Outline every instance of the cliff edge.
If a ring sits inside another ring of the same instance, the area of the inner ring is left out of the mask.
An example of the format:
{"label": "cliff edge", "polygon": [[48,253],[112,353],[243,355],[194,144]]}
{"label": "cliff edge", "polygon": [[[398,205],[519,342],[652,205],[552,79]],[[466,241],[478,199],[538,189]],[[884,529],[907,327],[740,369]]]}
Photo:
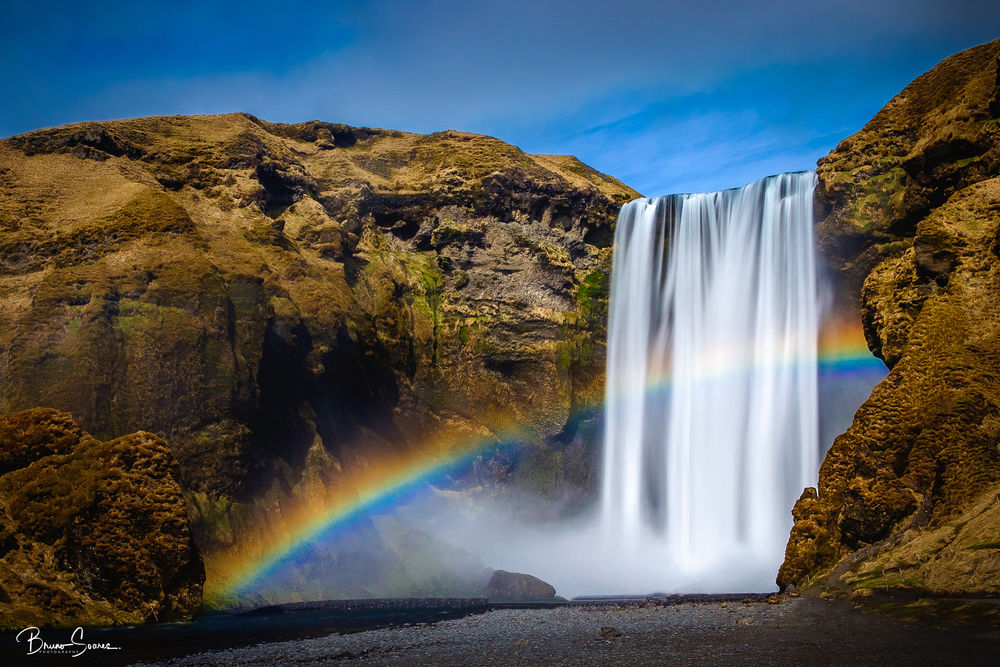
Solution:
{"label": "cliff edge", "polygon": [[868,345],[892,370],[859,410],[847,432],[837,438],[821,466],[818,489],[807,489],[794,508],[795,521],[777,583],[866,596],[873,590],[906,589],[940,593],[1000,593],[1000,319],[1000,40],[952,56],[905,88],[866,125],[818,163],[818,241],[840,279],[843,294],[859,300]]}

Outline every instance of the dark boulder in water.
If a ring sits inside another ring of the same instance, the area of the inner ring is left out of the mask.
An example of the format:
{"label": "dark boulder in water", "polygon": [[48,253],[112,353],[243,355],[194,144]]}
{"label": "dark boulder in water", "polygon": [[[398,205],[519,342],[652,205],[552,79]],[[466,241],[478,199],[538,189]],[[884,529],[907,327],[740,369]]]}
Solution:
{"label": "dark boulder in water", "polygon": [[178,465],[165,442],[153,434],[139,432],[102,443],[81,430],[67,413],[49,409],[35,409],[0,417],[0,459],[3,463],[0,488],[0,627],[12,629],[34,626],[112,625],[189,619],[201,607],[204,566],[191,538],[183,495],[177,481]]}
{"label": "dark boulder in water", "polygon": [[553,586],[529,574],[507,572],[503,570],[497,570],[493,574],[482,594],[492,601],[525,601],[548,600],[554,599],[556,591]]}

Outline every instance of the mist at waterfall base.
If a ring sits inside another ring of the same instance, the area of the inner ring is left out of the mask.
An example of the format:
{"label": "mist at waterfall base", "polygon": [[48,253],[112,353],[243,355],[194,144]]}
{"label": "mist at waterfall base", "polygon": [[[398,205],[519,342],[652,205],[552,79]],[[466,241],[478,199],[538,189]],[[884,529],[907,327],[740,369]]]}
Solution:
{"label": "mist at waterfall base", "polygon": [[735,190],[637,200],[623,207],[616,230],[611,286],[606,394],[603,409],[595,412],[590,452],[597,482],[580,510],[580,488],[541,497],[519,486],[484,488],[482,479],[457,473],[433,482],[330,535],[295,558],[288,572],[269,577],[267,601],[338,596],[475,594],[487,568],[529,573],[551,583],[562,596],[674,593],[772,591],[792,521],[791,508],[804,487],[815,486],[820,458],[887,371],[865,348],[858,314],[834,302],[813,244],[812,193],[816,176],[811,172],[769,177]]}
{"label": "mist at waterfall base", "polygon": [[[534,574],[553,584],[561,595],[772,591],[792,522],[791,507],[806,486],[815,486],[822,456],[887,370],[865,350],[857,317],[845,319],[834,301],[813,241],[813,171],[769,177],[735,190],[637,200],[623,207],[617,224],[612,271],[603,449],[599,496],[591,513],[558,525],[526,523],[506,506],[429,500],[409,517],[438,538],[477,553],[490,566]],[[817,346],[824,333],[841,346],[853,346],[850,355],[820,355]]]}

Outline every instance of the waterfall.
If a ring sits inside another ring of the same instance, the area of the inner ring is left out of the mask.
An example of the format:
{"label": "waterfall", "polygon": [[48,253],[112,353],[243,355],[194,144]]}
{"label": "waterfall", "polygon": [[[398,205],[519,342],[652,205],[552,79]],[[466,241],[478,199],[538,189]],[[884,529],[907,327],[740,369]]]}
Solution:
{"label": "waterfall", "polygon": [[608,339],[601,533],[605,547],[612,544],[623,565],[654,556],[679,589],[771,590],[792,522],[790,509],[804,487],[815,485],[819,457],[817,402],[817,291],[814,259],[812,197],[816,175],[807,172],[772,176],[734,190],[637,200],[625,205],[619,216],[614,243]]}

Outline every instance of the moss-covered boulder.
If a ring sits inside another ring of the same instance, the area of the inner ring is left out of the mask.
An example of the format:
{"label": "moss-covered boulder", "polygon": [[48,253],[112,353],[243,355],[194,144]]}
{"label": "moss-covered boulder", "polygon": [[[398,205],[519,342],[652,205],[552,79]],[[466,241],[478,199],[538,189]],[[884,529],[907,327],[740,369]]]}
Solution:
{"label": "moss-covered boulder", "polygon": [[1000,229],[1000,45],[998,41],[955,55],[912,83],[860,131],[819,162],[818,200],[823,214],[818,224],[819,237],[842,281],[843,293],[858,299],[869,346],[892,370],[856,414],[852,427],[836,439],[821,466],[818,490],[807,490],[793,510],[795,521],[777,583],[783,587],[794,584],[841,590],[902,587],[949,593],[995,592],[1000,584],[994,563],[1000,555],[995,486],[1000,479]]}
{"label": "moss-covered boulder", "polygon": [[65,454],[72,450],[86,435],[69,414],[50,408],[35,408],[4,416],[0,421],[0,475],[28,466],[35,461],[51,454]]}
{"label": "moss-covered boulder", "polygon": [[204,567],[192,540],[184,499],[177,480],[179,468],[165,441],[143,431],[102,443],[83,432],[66,413],[50,409],[35,409],[0,417],[0,454],[5,462],[17,460],[19,465],[8,465],[0,477],[0,626],[9,629],[37,626],[111,625],[188,619],[201,607]]}

